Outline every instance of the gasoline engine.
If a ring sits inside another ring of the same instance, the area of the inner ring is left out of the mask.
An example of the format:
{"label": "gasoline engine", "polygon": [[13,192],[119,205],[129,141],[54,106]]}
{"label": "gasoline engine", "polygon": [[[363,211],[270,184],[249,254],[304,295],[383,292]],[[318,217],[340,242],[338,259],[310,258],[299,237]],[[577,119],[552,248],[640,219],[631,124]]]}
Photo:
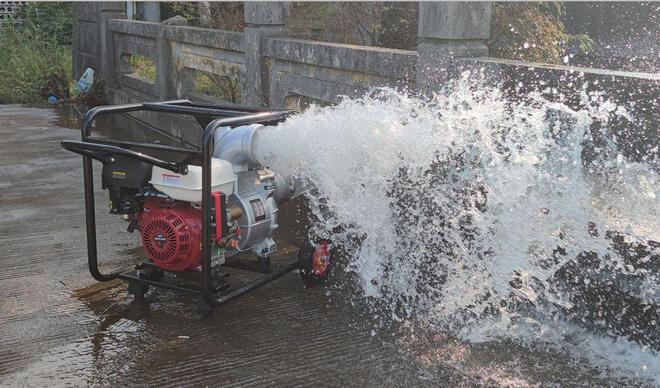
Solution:
{"label": "gasoline engine", "polygon": [[[201,255],[201,204],[202,172],[200,166],[188,165],[186,174],[180,174],[134,159],[123,157],[114,157],[110,163],[103,164],[102,187],[109,191],[111,213],[118,214],[130,222],[129,231],[139,230],[145,254],[156,266],[169,271],[182,271],[199,267]],[[260,168],[252,153],[252,142],[255,132],[264,127],[260,124],[233,128],[222,128],[216,132],[215,140],[216,148],[212,161],[212,239],[215,248],[213,265],[224,264],[225,256],[251,250],[260,258],[266,258],[277,249],[271,236],[277,227],[278,203],[289,201],[294,193],[293,181],[288,177],[277,175],[268,169]]]}

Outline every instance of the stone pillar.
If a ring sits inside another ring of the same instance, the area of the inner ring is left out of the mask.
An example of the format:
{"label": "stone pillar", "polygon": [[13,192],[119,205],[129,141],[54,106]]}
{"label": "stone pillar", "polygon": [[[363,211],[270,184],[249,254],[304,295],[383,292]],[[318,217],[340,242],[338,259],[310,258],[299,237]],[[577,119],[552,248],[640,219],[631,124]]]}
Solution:
{"label": "stone pillar", "polygon": [[198,3],[199,21],[200,27],[206,28],[210,28],[211,24],[212,15],[211,8],[211,3],[208,1],[199,1]]}
{"label": "stone pillar", "polygon": [[262,55],[262,44],[265,38],[287,36],[287,25],[288,4],[284,2],[244,2],[244,14],[245,26],[244,31],[246,68],[244,98],[246,104],[258,106],[265,106],[269,103],[268,99],[269,91],[269,72],[266,65],[265,59]]}
{"label": "stone pillar", "polygon": [[101,10],[99,14],[99,38],[100,54],[99,58],[100,64],[99,68],[95,69],[97,73],[95,77],[104,80],[106,91],[114,88],[117,84],[117,80],[115,54],[114,41],[113,35],[109,28],[109,21],[112,19],[126,19],[125,7],[123,2],[104,2],[100,4]]}
{"label": "stone pillar", "polygon": [[459,58],[488,56],[488,49],[483,41],[490,37],[491,7],[491,2],[420,2],[419,7],[418,42],[417,50],[419,57],[417,68],[417,84],[421,91],[436,87],[449,78],[459,65],[454,59]]}
{"label": "stone pillar", "polygon": [[144,21],[151,22],[161,22],[160,7],[160,2],[142,2],[143,15]]}
{"label": "stone pillar", "polygon": [[108,84],[112,83],[114,64],[113,45],[112,36],[108,29],[108,20],[115,18],[121,19],[126,18],[124,2],[74,2],[73,7],[73,25],[72,48],[73,64],[72,69],[74,79],[78,79],[88,66],[95,70],[95,78],[102,79]]}
{"label": "stone pillar", "polygon": [[96,4],[92,4],[80,2],[74,2],[72,5],[73,22],[72,20],[72,75],[75,80],[82,75],[85,67],[92,66],[96,67],[96,61],[98,50],[92,39],[87,38],[98,35]]}
{"label": "stone pillar", "polygon": [[135,20],[136,16],[136,5],[134,1],[127,1],[125,2],[126,6],[126,16],[128,20]]}
{"label": "stone pillar", "polygon": [[173,49],[174,42],[171,42],[167,39],[165,30],[167,25],[178,26],[187,26],[188,24],[186,19],[180,16],[175,16],[160,23],[158,27],[158,33],[155,40],[156,46],[156,58],[155,58],[157,74],[156,84],[159,100],[169,100],[178,98],[177,85],[178,81],[177,72],[177,68],[173,54],[174,48]]}

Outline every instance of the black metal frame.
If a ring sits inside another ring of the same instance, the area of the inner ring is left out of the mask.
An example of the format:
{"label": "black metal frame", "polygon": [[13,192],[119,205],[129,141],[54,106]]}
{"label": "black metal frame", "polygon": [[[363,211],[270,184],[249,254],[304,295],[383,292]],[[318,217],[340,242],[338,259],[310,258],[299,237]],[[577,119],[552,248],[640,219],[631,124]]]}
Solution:
{"label": "black metal frame", "polygon": [[[252,107],[218,106],[195,104],[185,100],[153,102],[97,107],[90,110],[85,114],[81,128],[81,141],[63,141],[62,145],[65,149],[81,154],[83,158],[83,165],[88,264],[91,275],[98,281],[108,281],[118,278],[127,281],[129,285],[152,286],[174,290],[195,295],[211,307],[225,303],[243,294],[266,284],[299,267],[297,260],[267,273],[256,280],[233,291],[218,293],[213,282],[219,278],[212,273],[211,206],[211,165],[214,148],[214,135],[217,129],[228,126],[232,127],[257,123],[272,124],[283,121],[292,111],[266,111]],[[159,151],[182,153],[192,157],[201,158],[202,176],[202,258],[201,287],[196,288],[177,285],[156,279],[141,276],[137,269],[144,268],[144,264],[132,269],[103,274],[98,267],[92,159],[107,163],[115,154],[137,159],[182,174],[187,174],[187,162],[177,162],[160,159],[122,147],[137,147]],[[125,113],[138,111],[151,111],[194,116],[202,126],[208,121],[203,133],[201,150],[146,143],[125,142],[91,137],[92,124],[99,115]],[[244,265],[235,268],[246,269]],[[232,266],[229,262],[225,266]]]}

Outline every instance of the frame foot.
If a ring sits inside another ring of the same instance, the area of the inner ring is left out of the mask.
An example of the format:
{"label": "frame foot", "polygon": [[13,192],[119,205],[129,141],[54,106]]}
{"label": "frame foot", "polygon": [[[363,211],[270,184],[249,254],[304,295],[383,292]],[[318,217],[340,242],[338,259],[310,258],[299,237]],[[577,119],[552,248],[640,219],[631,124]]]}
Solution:
{"label": "frame foot", "polygon": [[207,301],[204,296],[201,296],[197,298],[198,303],[198,307],[200,312],[204,317],[208,317],[213,315],[214,308],[215,306],[207,302]]}
{"label": "frame foot", "polygon": [[128,281],[128,293],[134,296],[134,300],[144,300],[144,295],[149,291],[149,285],[135,280],[130,280],[132,281]]}

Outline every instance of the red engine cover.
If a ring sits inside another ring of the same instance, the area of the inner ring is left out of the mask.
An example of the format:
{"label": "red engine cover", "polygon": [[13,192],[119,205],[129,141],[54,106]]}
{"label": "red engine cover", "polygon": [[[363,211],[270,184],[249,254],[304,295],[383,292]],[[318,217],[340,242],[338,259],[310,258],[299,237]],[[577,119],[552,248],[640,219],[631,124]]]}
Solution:
{"label": "red engine cover", "polygon": [[183,271],[200,265],[201,249],[201,212],[188,205],[180,204],[173,205],[162,203],[155,199],[146,202],[138,218],[143,246],[146,254],[157,266],[170,271]]}

